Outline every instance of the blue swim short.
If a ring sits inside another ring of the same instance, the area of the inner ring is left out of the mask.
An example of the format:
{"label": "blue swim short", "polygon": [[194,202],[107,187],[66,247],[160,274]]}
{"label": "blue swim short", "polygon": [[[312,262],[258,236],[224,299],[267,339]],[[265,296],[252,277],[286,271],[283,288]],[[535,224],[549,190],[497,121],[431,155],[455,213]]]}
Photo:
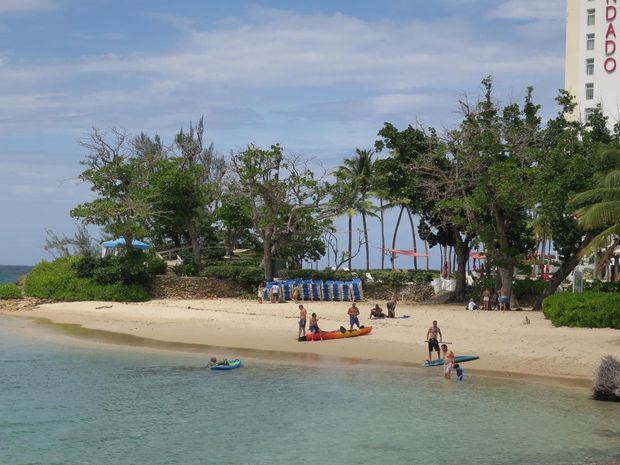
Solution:
{"label": "blue swim short", "polygon": [[299,322],[299,327],[301,328],[305,328],[306,324],[306,320],[304,319],[300,319]]}
{"label": "blue swim short", "polygon": [[359,327],[360,326],[358,317],[350,315],[350,324],[351,326],[356,325]]}

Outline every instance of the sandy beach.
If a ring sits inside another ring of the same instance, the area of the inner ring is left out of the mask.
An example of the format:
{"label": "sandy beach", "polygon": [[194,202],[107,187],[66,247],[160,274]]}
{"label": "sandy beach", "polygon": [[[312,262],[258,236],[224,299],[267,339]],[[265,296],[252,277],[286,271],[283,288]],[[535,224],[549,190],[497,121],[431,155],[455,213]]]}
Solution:
{"label": "sandy beach", "polygon": [[[611,329],[555,328],[538,312],[470,312],[459,306],[400,305],[397,310],[398,316],[411,315],[408,319],[384,320],[368,320],[370,304],[361,302],[361,324],[373,326],[372,335],[344,340],[304,343],[297,342],[297,307],[292,303],[274,304],[232,299],[211,300],[163,300],[129,304],[88,302],[46,304],[10,313],[19,316],[48,319],[55,323],[77,324],[90,329],[101,330],[169,342],[177,342],[288,353],[313,354],[417,365],[427,358],[426,332],[433,319],[438,320],[445,341],[452,342],[451,347],[457,355],[480,355],[480,360],[468,364],[469,370],[493,372],[506,376],[510,373],[546,377],[591,379],[603,355],[620,353],[620,331]],[[346,302],[309,302],[306,307],[319,315],[321,328],[325,330],[335,329],[348,323]],[[531,324],[523,324],[527,315]]]}

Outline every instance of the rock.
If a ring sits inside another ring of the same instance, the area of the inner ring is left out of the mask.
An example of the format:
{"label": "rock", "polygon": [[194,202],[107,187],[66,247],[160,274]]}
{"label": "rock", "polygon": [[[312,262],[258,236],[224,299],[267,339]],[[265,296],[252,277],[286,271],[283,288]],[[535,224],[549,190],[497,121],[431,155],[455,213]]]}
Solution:
{"label": "rock", "polygon": [[593,385],[593,396],[594,400],[613,401],[620,402],[620,362],[615,357],[608,355],[603,358],[596,374]]}
{"label": "rock", "polygon": [[363,286],[363,292],[364,300],[371,303],[391,300],[395,298],[398,302],[406,302],[413,303],[424,302],[430,299],[435,295],[433,287],[429,284],[415,284],[393,285],[385,283],[373,282],[366,282]]}
{"label": "rock", "polygon": [[181,299],[186,300],[220,298],[231,298],[246,297],[250,295],[255,291],[247,284],[236,281],[204,277],[186,277],[167,275],[161,275],[155,277],[151,286],[151,294],[154,299]]}

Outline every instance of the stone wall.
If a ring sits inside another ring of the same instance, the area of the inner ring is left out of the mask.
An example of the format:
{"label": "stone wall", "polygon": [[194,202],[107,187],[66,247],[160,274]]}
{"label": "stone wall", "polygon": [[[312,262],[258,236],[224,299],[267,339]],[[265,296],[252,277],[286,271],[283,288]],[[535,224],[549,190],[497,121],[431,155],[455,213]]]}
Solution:
{"label": "stone wall", "polygon": [[188,299],[228,298],[247,297],[254,291],[248,285],[240,282],[204,277],[185,277],[169,275],[163,275],[154,277],[151,289],[151,294],[154,299]]}
{"label": "stone wall", "polygon": [[375,299],[379,303],[391,300],[395,298],[401,302],[417,303],[426,301],[432,298],[435,294],[431,284],[416,284],[394,285],[374,282],[372,283],[367,282],[363,284],[364,300],[374,304]]}

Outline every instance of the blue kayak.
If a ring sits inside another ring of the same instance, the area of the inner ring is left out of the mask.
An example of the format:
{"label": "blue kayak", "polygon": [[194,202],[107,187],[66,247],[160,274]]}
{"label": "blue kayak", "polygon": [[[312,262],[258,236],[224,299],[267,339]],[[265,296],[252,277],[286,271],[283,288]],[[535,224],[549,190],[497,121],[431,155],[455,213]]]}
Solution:
{"label": "blue kayak", "polygon": [[229,360],[227,364],[217,364],[210,367],[211,370],[230,370],[238,368],[241,366],[241,361],[238,359],[231,359],[233,360]]}
{"label": "blue kayak", "polygon": [[[477,356],[459,356],[455,357],[455,363],[462,363],[464,362],[477,360],[481,357]],[[423,363],[424,368],[425,367],[429,367],[440,366],[444,365],[444,360],[442,359],[438,359],[429,362],[428,360]]]}

